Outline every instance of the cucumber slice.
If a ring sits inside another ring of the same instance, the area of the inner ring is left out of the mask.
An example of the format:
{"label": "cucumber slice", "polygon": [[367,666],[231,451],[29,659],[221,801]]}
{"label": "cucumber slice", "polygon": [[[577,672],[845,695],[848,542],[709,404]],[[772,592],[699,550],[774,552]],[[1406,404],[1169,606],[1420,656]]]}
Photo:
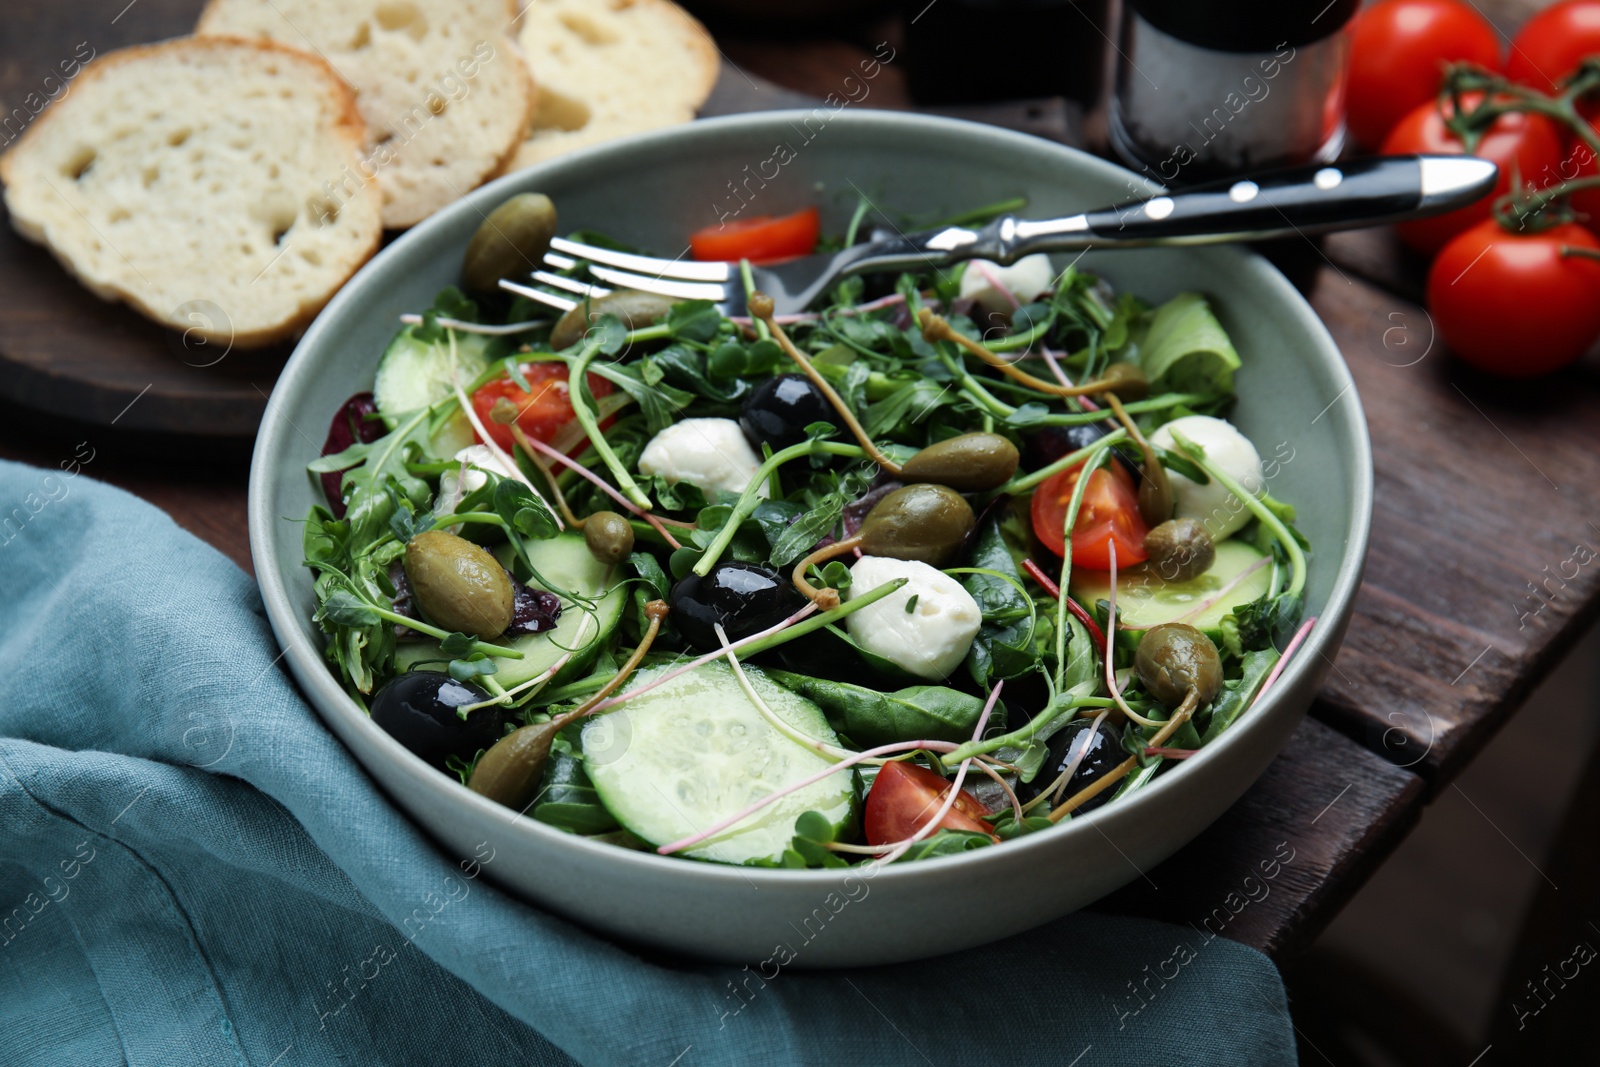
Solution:
{"label": "cucumber slice", "polygon": [[[555,629],[517,638],[509,644],[523,653],[523,659],[497,658],[495,680],[507,690],[547,671],[568,651],[577,650],[570,661],[554,677],[551,684],[560,684],[581,677],[620,623],[627,601],[620,568],[599,563],[589,551],[581,532],[569,531],[547,540],[533,542],[528,546],[533,563],[543,578],[556,585],[563,609]],[[423,661],[446,659],[436,641],[401,643],[396,652],[396,670],[404,671]],[[503,565],[510,566],[513,550],[508,543],[494,550]]]}
{"label": "cucumber slice", "polygon": [[[780,732],[757,710],[726,663],[719,660],[690,671],[587,723],[582,736],[585,766],[603,804],[622,825],[644,840],[659,846],[686,837],[730,816],[778,790],[829,767],[833,763]],[[683,854],[691,857],[733,864],[778,859],[792,843],[796,818],[815,810],[831,821],[841,835],[854,813],[854,773],[846,769],[794,792]],[[752,687],[775,714],[804,735],[834,744],[838,740],[818,706],[768,679],[757,668],[745,667]],[[665,666],[638,673],[628,688],[639,688],[672,667]]]}
{"label": "cucumber slice", "polygon": [[[1190,618],[1183,618],[1199,604],[1216,596],[1221,589],[1263,558],[1261,552],[1238,540],[1226,540],[1216,545],[1216,558],[1208,572],[1186,582],[1167,582],[1145,564],[1118,571],[1117,612],[1119,625],[1141,630],[1181,619],[1201,630],[1215,630],[1236,607],[1252,602],[1266,593],[1271,576],[1270,563],[1257,569],[1202,612]],[[1110,597],[1109,573],[1074,568],[1070,584],[1073,596],[1086,606]]]}
{"label": "cucumber slice", "polygon": [[[417,338],[415,326],[407,326],[397,334],[380,360],[374,383],[374,401],[385,420],[392,428],[401,416],[428,407],[452,393],[450,345],[448,339],[430,343]],[[450,459],[461,449],[477,442],[470,422],[463,413],[456,411],[435,431],[429,442],[429,451],[436,459]],[[465,383],[477,378],[488,366],[490,346],[495,339],[481,335],[456,332],[456,358],[461,379]]]}

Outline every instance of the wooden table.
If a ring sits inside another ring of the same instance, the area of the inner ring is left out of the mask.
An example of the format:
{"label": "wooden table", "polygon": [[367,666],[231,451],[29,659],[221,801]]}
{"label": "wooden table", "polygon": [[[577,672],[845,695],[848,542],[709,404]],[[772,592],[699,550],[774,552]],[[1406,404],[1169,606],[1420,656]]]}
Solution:
{"label": "wooden table", "polygon": [[[1426,799],[1464,766],[1600,610],[1600,558],[1574,566],[1575,545],[1600,550],[1600,391],[1592,368],[1519,388],[1469,374],[1431,342],[1431,323],[1416,302],[1423,270],[1383,233],[1362,233],[1272,250],[1327,323],[1349,363],[1370,421],[1376,458],[1377,490],[1371,554],[1350,630],[1317,705],[1281,755],[1243,798],[1190,846],[1098,907],[1209,926],[1284,960],[1308,944],[1415,823]],[[0,400],[0,455],[53,467],[85,440],[95,451],[87,472],[145,497],[248,570],[244,505],[249,443],[200,445],[28,413]],[[838,30],[826,41],[748,39],[717,29],[728,70],[712,110],[785,105],[798,93],[818,97],[895,27],[872,24]],[[182,32],[199,3],[188,0],[144,0],[98,31],[107,48]],[[1078,137],[1081,129],[1071,112],[1048,100],[974,112],[1057,140]],[[892,63],[875,83],[873,106],[907,108],[901,72]]]}

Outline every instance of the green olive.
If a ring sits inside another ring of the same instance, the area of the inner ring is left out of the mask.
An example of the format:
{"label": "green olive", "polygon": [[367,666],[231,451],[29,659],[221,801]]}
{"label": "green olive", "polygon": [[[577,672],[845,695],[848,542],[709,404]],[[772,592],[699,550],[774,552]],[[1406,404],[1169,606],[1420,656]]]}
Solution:
{"label": "green olive", "polygon": [[513,619],[514,596],[510,579],[498,561],[483,548],[456,535],[439,531],[427,531],[414,536],[405,547],[404,568],[416,602],[425,620],[450,631],[472,634],[485,641],[500,636]]}
{"label": "green olive", "polygon": [[651,325],[666,317],[674,303],[671,298],[632,290],[618,290],[609,294],[581,303],[563,315],[552,332],[549,342],[553,350],[560,351],[569,348],[581,341],[592,325],[605,315],[613,315],[619,318],[626,329],[631,331]]}
{"label": "green olive", "polygon": [[1146,690],[1167,708],[1176,708],[1193,689],[1196,693],[1200,707],[1206,705],[1216,696],[1222,685],[1222,671],[1219,654],[1213,642],[1201,631],[1185,623],[1165,623],[1147,630],[1139,643],[1135,658],[1135,669]]}
{"label": "green olive", "polygon": [[1100,381],[1104,391],[1115,392],[1120,399],[1133,401],[1145,398],[1149,393],[1149,383],[1142,370],[1133,364],[1123,361],[1118,361],[1107,366],[1101,376]]}
{"label": "green olive", "polygon": [[907,482],[941,484],[961,492],[982,492],[998,488],[1009,480],[1017,469],[1020,459],[1018,449],[1009,439],[995,433],[975,432],[957,436],[922,449],[903,464],[901,476]]}
{"label": "green olive", "polygon": [[609,565],[619,563],[629,558],[634,546],[635,536],[631,523],[620,514],[608,510],[591,514],[585,521],[583,526],[585,541],[590,552],[597,561]]}
{"label": "green olive", "polygon": [[868,554],[904,560],[921,561],[937,567],[945,565],[957,554],[975,525],[976,519],[970,506],[960,494],[945,486],[924,483],[905,486],[888,495],[869,512],[859,532],[862,550]]}
{"label": "green olive", "polygon": [[467,783],[469,789],[510,808],[521,811],[527,808],[538,794],[556,731],[553,723],[547,722],[522,727],[507,735],[487,750],[477,763]]}
{"label": "green olive", "polygon": [[1215,559],[1215,546],[1213,540],[1203,524],[1192,517],[1165,521],[1155,527],[1146,535],[1143,545],[1148,558],[1148,568],[1162,579],[1171,582],[1185,582],[1200,576],[1210,569]]}
{"label": "green olive", "polygon": [[470,241],[465,254],[462,274],[464,283],[469,289],[482,292],[496,292],[500,279],[539,269],[559,226],[557,212],[550,198],[541,194],[525,193],[508,199],[487,216]]}

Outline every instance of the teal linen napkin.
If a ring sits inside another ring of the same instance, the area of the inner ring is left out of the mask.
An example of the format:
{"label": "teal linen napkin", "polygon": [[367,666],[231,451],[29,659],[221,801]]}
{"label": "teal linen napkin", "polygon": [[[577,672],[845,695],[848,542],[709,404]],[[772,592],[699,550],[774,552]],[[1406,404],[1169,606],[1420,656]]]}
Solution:
{"label": "teal linen napkin", "polygon": [[446,856],[392,806],[296,693],[248,576],[151,506],[81,475],[0,462],[0,1065],[548,1065],[875,1064],[1294,1064],[1295,1047],[1283,986],[1271,962],[1250,948],[1157,922],[1082,913],[987,948],[909,965],[844,972],[789,972],[765,984],[745,970],[644,958],[496,890],[473,861]]}

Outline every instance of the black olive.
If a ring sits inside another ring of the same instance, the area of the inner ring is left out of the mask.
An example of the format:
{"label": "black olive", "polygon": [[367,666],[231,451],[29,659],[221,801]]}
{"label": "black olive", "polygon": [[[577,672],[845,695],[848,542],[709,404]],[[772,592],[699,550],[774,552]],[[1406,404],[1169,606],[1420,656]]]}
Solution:
{"label": "black olive", "polygon": [[417,671],[400,674],[378,690],[369,707],[373,721],[411,751],[437,769],[446,770],[446,759],[452,755],[469,762],[478,752],[494,745],[503,735],[510,719],[500,708],[486,707],[469,712],[464,720],[455,709],[490,699],[487,693],[473,685],[457,681],[441,672]]}
{"label": "black olive", "polygon": [[758,451],[763,442],[776,451],[807,440],[806,426],[819,422],[826,422],[843,429],[841,418],[816,385],[802,374],[783,374],[761,383],[744,402],[739,421],[747,437]]}
{"label": "black olive", "polygon": [[[1049,738],[1048,745],[1049,755],[1031,783],[1018,783],[1016,790],[1019,800],[1026,803],[1048,789],[1053,789],[1058,778],[1071,761],[1093,719],[1079,718]],[[1071,797],[1123,762],[1127,755],[1113,729],[1103,722],[1089,741],[1085,754],[1060,796],[1063,801]],[[1101,805],[1109,800],[1115,789],[1108,788],[1075,810],[1074,814],[1081,814]],[[1033,814],[1043,814],[1054,802],[1044,802]]]}
{"label": "black olive", "polygon": [[[1091,446],[1111,431],[1104,423],[1095,423],[1068,427],[1046,427],[1034,434],[1027,442],[1025,464],[1028,470],[1037,470],[1069,454]],[[1130,441],[1113,446],[1113,454],[1134,478],[1136,484],[1141,480],[1140,464],[1141,457]]]}
{"label": "black olive", "polygon": [[691,574],[676,584],[670,594],[671,620],[686,641],[701,651],[714,651],[722,647],[714,628],[720,622],[730,643],[776,625],[803,607],[804,601],[788,580],[770,569],[754,564],[736,561],[727,561],[717,564],[705,578]]}

